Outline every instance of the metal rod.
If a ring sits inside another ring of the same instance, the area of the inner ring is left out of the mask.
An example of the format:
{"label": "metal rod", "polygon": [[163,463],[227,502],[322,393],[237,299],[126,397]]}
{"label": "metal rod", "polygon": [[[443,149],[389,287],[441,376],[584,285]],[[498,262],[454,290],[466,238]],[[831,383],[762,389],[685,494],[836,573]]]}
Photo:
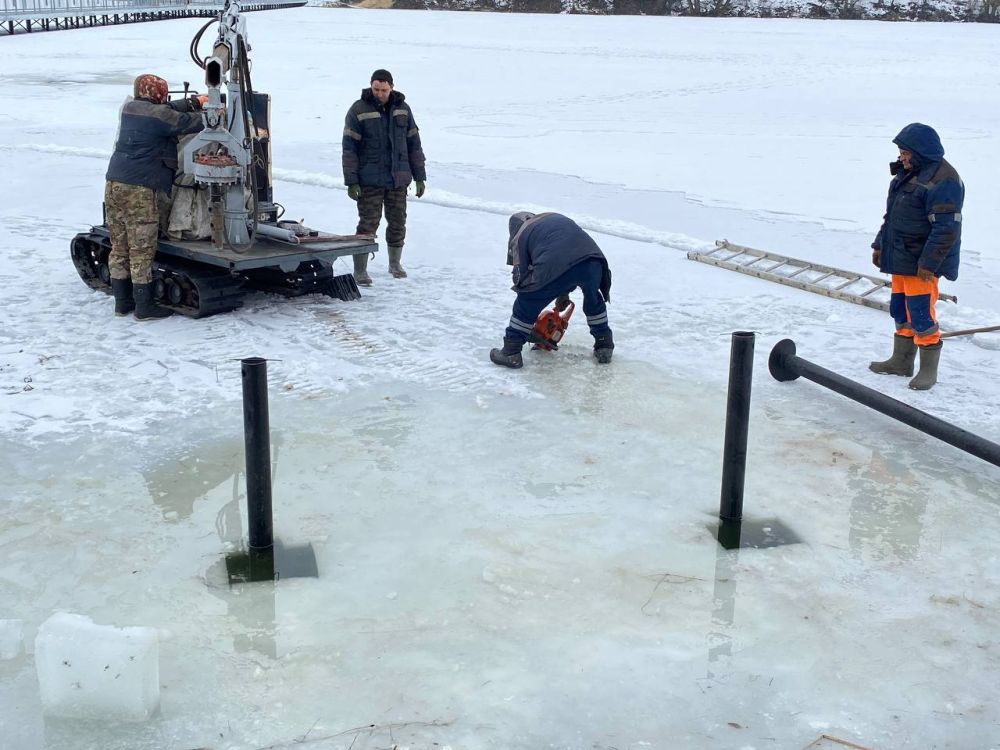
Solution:
{"label": "metal rod", "polygon": [[796,356],[796,347],[792,340],[786,339],[777,343],[771,351],[769,359],[769,369],[773,377],[780,381],[788,381],[803,377],[858,402],[995,465],[1000,466],[1000,445],[994,443],[881,393]]}
{"label": "metal rod", "polygon": [[264,358],[255,357],[242,360],[243,401],[249,542],[251,552],[273,548],[272,488],[271,483],[268,399],[267,394],[267,362]]}
{"label": "metal rod", "polygon": [[739,521],[742,517],[745,472],[749,425],[749,418],[755,337],[754,332],[739,331],[732,333],[731,352],[720,505],[720,518],[724,521]]}
{"label": "metal rod", "polygon": [[282,228],[262,223],[258,223],[257,233],[275,239],[291,244],[299,244],[299,239],[292,230]]}
{"label": "metal rod", "polygon": [[990,326],[963,330],[953,331],[941,334],[939,338],[946,338],[958,336],[971,335],[977,333],[982,333],[996,331],[1000,330],[1000,325],[996,325]]}

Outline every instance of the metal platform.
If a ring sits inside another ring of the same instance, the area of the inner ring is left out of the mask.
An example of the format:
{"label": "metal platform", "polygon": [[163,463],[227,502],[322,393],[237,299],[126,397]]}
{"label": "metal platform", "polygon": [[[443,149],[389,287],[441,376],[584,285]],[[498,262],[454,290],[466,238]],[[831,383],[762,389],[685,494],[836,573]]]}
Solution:
{"label": "metal platform", "polygon": [[[193,318],[201,318],[237,309],[248,292],[261,291],[292,297],[310,294],[322,294],[345,301],[361,299],[360,291],[350,271],[339,275],[334,274],[333,261],[340,257],[377,252],[377,245],[371,236],[340,236],[323,233],[302,244],[290,244],[262,239],[255,241],[246,253],[236,253],[229,249],[216,250],[209,241],[159,241],[153,265],[154,300],[175,312]],[[107,228],[102,225],[76,235],[70,243],[71,258],[82,280],[91,288],[108,294],[112,292],[109,260],[111,245]]]}
{"label": "metal platform", "polygon": [[258,237],[251,248],[246,253],[238,253],[228,248],[215,249],[209,241],[180,241],[160,239],[157,249],[158,253],[219,267],[235,272],[267,267],[278,267],[285,271],[294,271],[301,263],[316,260],[332,263],[336,258],[377,252],[378,246],[373,237],[354,235],[347,236],[327,235],[320,239],[293,245]]}

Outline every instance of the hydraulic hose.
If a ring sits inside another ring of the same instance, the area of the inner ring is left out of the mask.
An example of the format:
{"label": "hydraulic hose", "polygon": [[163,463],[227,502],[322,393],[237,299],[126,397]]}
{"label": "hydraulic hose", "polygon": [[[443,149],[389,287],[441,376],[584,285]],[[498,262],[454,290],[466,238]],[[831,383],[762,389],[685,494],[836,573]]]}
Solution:
{"label": "hydraulic hose", "polygon": [[[258,229],[259,202],[255,167],[257,159],[253,146],[254,139],[250,134],[250,119],[248,115],[248,107],[252,101],[252,91],[249,72],[249,62],[245,43],[241,34],[236,36],[236,65],[241,96],[242,110],[241,114],[243,121],[245,137],[243,146],[250,153],[250,163],[248,168],[251,191],[251,205],[252,227],[248,244],[238,246],[231,243],[227,240],[227,245],[236,253],[246,253],[255,242]],[[254,135],[260,135],[255,122],[253,121]]]}

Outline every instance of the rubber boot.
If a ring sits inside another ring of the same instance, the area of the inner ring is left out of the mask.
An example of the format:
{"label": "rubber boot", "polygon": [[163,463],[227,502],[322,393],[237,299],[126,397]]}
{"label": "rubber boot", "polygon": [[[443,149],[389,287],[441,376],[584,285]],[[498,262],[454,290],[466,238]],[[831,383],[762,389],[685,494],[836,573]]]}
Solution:
{"label": "rubber boot", "polygon": [[172,311],[156,304],[153,297],[153,286],[151,282],[144,284],[133,284],[133,292],[135,304],[135,318],[139,320],[146,320],[161,319],[173,315]]}
{"label": "rubber boot", "polygon": [[595,337],[594,348],[594,355],[598,363],[606,364],[611,362],[614,346],[612,333],[609,331],[608,333]]}
{"label": "rubber boot", "polygon": [[521,351],[523,343],[505,336],[503,348],[499,349],[495,348],[490,351],[490,358],[493,363],[502,366],[508,367],[514,369],[518,369],[523,367],[523,361]]}
{"label": "rubber boot", "polygon": [[407,278],[407,273],[400,264],[403,247],[388,247],[389,270],[394,278]]}
{"label": "rubber boot", "polygon": [[918,374],[909,383],[910,388],[916,390],[928,390],[936,384],[939,360],[943,343],[939,342],[935,344],[919,346],[920,354],[920,368]]}
{"label": "rubber boot", "polygon": [[869,364],[869,369],[874,372],[884,374],[889,374],[909,377],[913,375],[914,367],[914,361],[916,356],[917,348],[912,337],[895,334],[894,338],[893,355],[885,361],[874,361]]}
{"label": "rubber boot", "polygon": [[131,279],[119,279],[111,278],[112,291],[115,301],[114,315],[119,316],[124,316],[132,313],[135,308],[135,303],[133,297],[133,287]]}
{"label": "rubber boot", "polygon": [[372,286],[372,280],[367,271],[367,266],[369,257],[369,253],[353,254],[354,268],[354,278],[356,283],[360,286]]}

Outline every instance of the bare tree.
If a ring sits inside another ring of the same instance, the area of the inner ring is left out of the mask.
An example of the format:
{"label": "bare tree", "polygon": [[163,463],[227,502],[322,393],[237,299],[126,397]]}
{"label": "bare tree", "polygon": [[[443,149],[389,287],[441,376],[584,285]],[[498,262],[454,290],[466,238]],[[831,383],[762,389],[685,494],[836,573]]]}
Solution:
{"label": "bare tree", "polygon": [[1000,0],[980,0],[978,17],[983,21],[996,22],[1000,19]]}
{"label": "bare tree", "polygon": [[842,19],[858,19],[864,17],[863,9],[859,8],[860,4],[860,0],[828,0],[833,16]]}
{"label": "bare tree", "polygon": [[723,17],[732,15],[733,7],[733,0],[709,0],[708,6],[706,8],[706,14],[710,16]]}

